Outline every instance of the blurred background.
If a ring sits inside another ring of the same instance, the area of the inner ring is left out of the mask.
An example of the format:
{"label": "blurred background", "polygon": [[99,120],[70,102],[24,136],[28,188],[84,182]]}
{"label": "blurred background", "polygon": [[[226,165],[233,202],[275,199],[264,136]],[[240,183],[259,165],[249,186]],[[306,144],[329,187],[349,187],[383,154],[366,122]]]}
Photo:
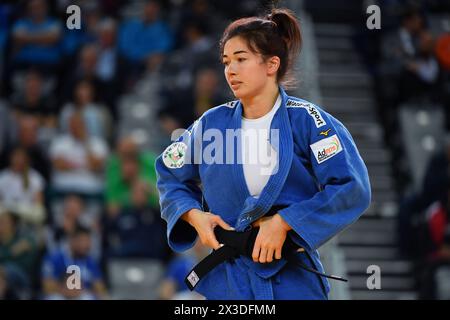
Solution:
{"label": "blurred background", "polygon": [[[169,143],[172,130],[187,127],[207,109],[233,99],[225,82],[219,58],[218,41],[227,23],[237,18],[264,12],[272,1],[242,0],[169,0],[163,1],[125,0],[69,1],[24,0],[0,2],[0,299],[203,299],[187,290],[182,280],[194,264],[209,252],[199,244],[184,254],[174,254],[167,246],[164,223],[160,217],[154,161]],[[369,1],[293,0],[279,2],[294,11],[300,20],[304,43],[296,69],[299,87],[289,93],[316,103],[342,121],[352,134],[368,167],[373,190],[373,204],[358,221],[320,249],[327,272],[349,277],[349,284],[333,283],[330,299],[450,299],[450,230],[448,221],[450,178],[450,0],[413,1],[389,0]],[[381,8],[381,30],[368,30],[366,8],[374,3]],[[68,30],[66,9],[71,3],[81,7],[81,29]],[[66,273],[69,265],[78,265],[81,273],[81,290],[69,290],[66,284],[73,273]],[[372,265],[381,271],[381,289],[369,290],[371,272]]]}

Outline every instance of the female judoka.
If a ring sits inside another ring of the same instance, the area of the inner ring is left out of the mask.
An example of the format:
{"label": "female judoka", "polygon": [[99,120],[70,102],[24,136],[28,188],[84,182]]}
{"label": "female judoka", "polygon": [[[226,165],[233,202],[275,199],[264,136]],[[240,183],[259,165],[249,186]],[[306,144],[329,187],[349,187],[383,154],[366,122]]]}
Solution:
{"label": "female judoka", "polygon": [[286,86],[292,83],[293,62],[299,53],[302,42],[299,24],[293,13],[285,9],[273,9],[267,16],[245,18],[232,22],[226,29],[220,42],[225,78],[237,100],[212,108],[205,113],[158,157],[156,164],[162,216],[167,222],[167,234],[170,247],[177,252],[191,248],[197,239],[216,251],[222,247],[214,234],[214,227],[243,232],[251,228],[259,228],[251,256],[239,256],[221,263],[201,279],[191,277],[196,290],[208,299],[328,299],[329,284],[326,278],[302,268],[294,261],[284,258],[281,251],[287,237],[301,248],[294,256],[300,263],[323,273],[317,249],[335,235],[358,219],[370,204],[371,192],[367,169],[350,134],[342,123],[313,103],[288,95],[285,91]]}

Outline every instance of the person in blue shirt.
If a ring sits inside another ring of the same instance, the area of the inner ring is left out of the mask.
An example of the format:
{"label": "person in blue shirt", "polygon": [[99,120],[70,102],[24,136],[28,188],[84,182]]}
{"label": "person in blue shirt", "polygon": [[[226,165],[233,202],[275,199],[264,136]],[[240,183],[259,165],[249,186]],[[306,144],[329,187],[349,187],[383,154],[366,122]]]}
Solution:
{"label": "person in blue shirt", "polygon": [[[240,19],[233,22],[225,29],[221,42],[221,56],[227,82],[237,100],[218,106],[207,111],[156,159],[156,165],[162,217],[167,221],[168,243],[175,252],[190,249],[198,239],[211,249],[220,250],[221,246],[214,233],[215,227],[240,232],[259,227],[251,256],[242,255],[218,265],[200,279],[190,278],[196,285],[195,290],[208,299],[328,299],[329,283],[325,278],[302,268],[299,264],[323,273],[317,249],[360,217],[370,204],[371,192],[367,169],[349,132],[341,122],[315,104],[286,94],[285,87],[292,85],[292,66],[302,44],[300,27],[293,13],[286,9],[273,9],[268,15]],[[292,260],[281,255],[283,246],[287,238],[301,247]]]}
{"label": "person in blue shirt", "polygon": [[[45,299],[79,299],[83,300],[102,299],[107,297],[107,293],[100,268],[97,262],[93,257],[89,256],[91,245],[91,237],[90,230],[80,225],[70,234],[69,247],[62,247],[54,251],[49,253],[44,257],[42,265],[42,286],[43,294]],[[79,288],[72,286],[77,284],[75,277],[79,274]],[[79,273],[73,270],[73,266],[79,268]]]}
{"label": "person in blue shirt", "polygon": [[171,49],[173,41],[173,37],[168,26],[160,17],[160,4],[155,0],[148,0],[145,5],[142,19],[135,19],[127,21],[120,27],[118,44],[120,54],[130,62],[137,65],[145,64],[147,58],[156,53],[164,53]]}
{"label": "person in blue shirt", "polygon": [[18,20],[13,26],[12,34],[13,36],[14,54],[13,58],[15,63],[21,66],[43,66],[47,67],[56,66],[60,61],[61,54],[59,44],[61,37],[61,25],[56,19],[52,18],[47,15],[47,6],[45,0],[33,0],[29,2],[27,7],[28,17]]}

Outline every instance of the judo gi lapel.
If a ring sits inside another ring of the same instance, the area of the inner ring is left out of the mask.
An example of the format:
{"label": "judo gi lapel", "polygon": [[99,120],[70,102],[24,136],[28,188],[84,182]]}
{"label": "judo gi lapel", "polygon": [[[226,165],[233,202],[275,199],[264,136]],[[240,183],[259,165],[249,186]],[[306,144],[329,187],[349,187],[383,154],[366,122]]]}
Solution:
{"label": "judo gi lapel", "polygon": [[[241,136],[238,134],[237,139],[233,145],[234,146],[233,155],[234,155],[233,162],[235,165],[232,166],[232,170],[234,182],[239,200],[240,203],[245,203],[246,199],[251,198],[250,193],[248,189],[245,181],[245,177],[243,171],[241,153],[241,141],[240,143]],[[232,122],[232,129],[237,130],[242,130],[242,103],[239,101],[234,111]]]}
{"label": "judo gi lapel", "polygon": [[[253,198],[249,192],[246,183],[241,162],[234,166],[234,176],[237,188],[243,201],[244,205],[238,219],[235,227],[237,231],[242,231],[254,221],[266,214],[274,204],[280,193],[283,187],[291,167],[293,156],[293,142],[292,131],[286,106],[287,96],[284,90],[280,86],[280,93],[282,100],[281,105],[275,114],[271,124],[271,133],[279,134],[277,138],[271,134],[270,139],[272,146],[278,155],[278,161],[277,166],[270,178],[267,184],[262,191],[258,199]],[[241,128],[242,114],[242,105],[240,102],[235,110],[233,122],[236,129]]]}

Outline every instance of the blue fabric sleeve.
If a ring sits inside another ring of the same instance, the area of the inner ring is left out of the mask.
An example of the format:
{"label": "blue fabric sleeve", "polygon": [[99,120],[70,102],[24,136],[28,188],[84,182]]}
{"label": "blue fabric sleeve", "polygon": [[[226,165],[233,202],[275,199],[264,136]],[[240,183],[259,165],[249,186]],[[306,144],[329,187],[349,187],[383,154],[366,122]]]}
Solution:
{"label": "blue fabric sleeve", "polygon": [[[283,209],[279,213],[286,222],[294,229],[289,233],[292,239],[307,250],[315,250],[360,217],[370,204],[371,196],[370,184],[367,169],[348,130],[339,121],[317,107],[311,105],[313,109],[304,110],[296,123],[299,126],[293,127],[294,141],[298,144],[302,154],[310,164],[311,172],[314,176],[318,184],[319,190],[312,198],[295,204]],[[312,112],[314,108],[318,112],[318,116]]]}
{"label": "blue fabric sleeve", "polygon": [[198,169],[198,164],[194,163],[194,149],[195,140],[194,136],[201,133],[196,130],[197,124],[202,120],[199,120],[189,127],[188,130],[174,143],[181,142],[188,147],[184,155],[184,164],[180,167],[171,168],[164,163],[164,157],[168,150],[173,144],[166,149],[165,152],[156,159],[157,185],[160,197],[161,216],[167,223],[167,230],[168,244],[174,251],[179,252],[185,251],[193,246],[197,237],[197,233],[195,229],[185,221],[180,219],[183,214],[191,209],[197,209],[202,210],[202,193],[199,185],[200,181]]}

